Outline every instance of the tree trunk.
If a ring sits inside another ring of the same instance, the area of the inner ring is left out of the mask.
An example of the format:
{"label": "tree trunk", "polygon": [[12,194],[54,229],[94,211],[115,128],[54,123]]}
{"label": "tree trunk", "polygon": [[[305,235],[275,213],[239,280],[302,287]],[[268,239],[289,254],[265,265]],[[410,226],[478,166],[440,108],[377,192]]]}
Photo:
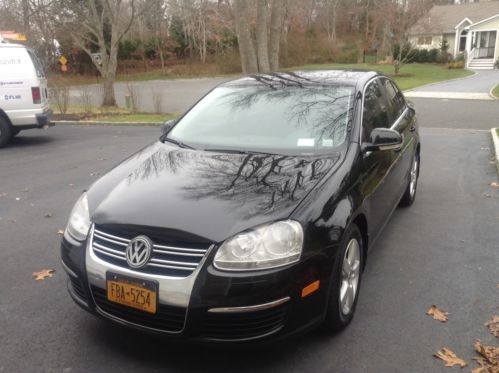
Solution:
{"label": "tree trunk", "polygon": [[117,43],[113,44],[111,41],[111,47],[109,51],[109,59],[103,65],[102,75],[104,79],[104,94],[102,106],[116,106],[116,101],[115,97],[114,84],[116,78],[117,62],[117,54],[118,50]]}
{"label": "tree trunk", "polygon": [[257,9],[256,32],[257,56],[258,64],[258,68],[259,72],[269,72],[270,70],[269,56],[268,41],[268,5],[267,0],[257,0]]}
{"label": "tree trunk", "polygon": [[269,53],[270,67],[271,71],[275,71],[279,69],[280,44],[283,28],[284,19],[284,15],[286,11],[286,5],[284,0],[273,0],[272,5],[271,19],[270,28],[270,40]]}
{"label": "tree trunk", "polygon": [[158,52],[160,58],[162,73],[164,74],[166,73],[165,68],[165,63],[163,50],[162,45],[157,49],[159,49]]}
{"label": "tree trunk", "polygon": [[104,95],[103,99],[102,106],[116,106],[115,94],[114,89],[114,84],[115,78],[112,73],[108,73],[104,78],[104,84],[103,82],[104,91]]}
{"label": "tree trunk", "polygon": [[248,7],[247,0],[234,0],[234,5],[233,3],[235,23],[241,60],[242,68],[244,73],[254,73],[258,72],[257,58],[248,20]]}

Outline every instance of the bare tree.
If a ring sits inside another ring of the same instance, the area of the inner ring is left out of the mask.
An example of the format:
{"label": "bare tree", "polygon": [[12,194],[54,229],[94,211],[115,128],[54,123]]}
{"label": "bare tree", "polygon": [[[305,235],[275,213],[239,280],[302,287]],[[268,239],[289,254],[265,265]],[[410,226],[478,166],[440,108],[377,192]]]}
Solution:
{"label": "bare tree", "polygon": [[246,0],[233,0],[233,10],[238,41],[242,67],[244,73],[254,73],[258,72],[258,67],[257,58],[253,38],[251,33],[248,14],[250,2]]}
{"label": "bare tree", "polygon": [[[278,69],[279,63],[280,42],[284,23],[284,19],[286,12],[286,0],[258,0],[254,1],[248,0],[233,0],[233,12],[236,31],[238,40],[242,66],[245,73],[266,72]],[[251,15],[256,6],[256,27],[255,32],[256,36],[254,39],[250,27]],[[270,14],[270,26],[269,23],[269,12]]]}
{"label": "bare tree", "polygon": [[74,29],[72,33],[75,43],[89,55],[92,57],[92,51],[96,49],[100,53],[100,58],[92,58],[94,64],[103,78],[104,94],[102,106],[116,106],[116,102],[114,88],[114,83],[116,79],[117,62],[117,57],[120,41],[130,28],[137,12],[137,5],[135,0],[130,0],[126,1],[120,0],[85,0],[83,6],[80,6],[77,12],[78,21],[80,26]]}

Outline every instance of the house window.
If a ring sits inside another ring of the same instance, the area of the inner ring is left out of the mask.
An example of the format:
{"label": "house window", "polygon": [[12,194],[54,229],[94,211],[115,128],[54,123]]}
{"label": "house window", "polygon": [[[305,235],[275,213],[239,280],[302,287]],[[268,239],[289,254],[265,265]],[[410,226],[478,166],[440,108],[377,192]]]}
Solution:
{"label": "house window", "polygon": [[417,45],[431,45],[432,43],[432,37],[430,36],[426,36],[424,37],[418,37]]}

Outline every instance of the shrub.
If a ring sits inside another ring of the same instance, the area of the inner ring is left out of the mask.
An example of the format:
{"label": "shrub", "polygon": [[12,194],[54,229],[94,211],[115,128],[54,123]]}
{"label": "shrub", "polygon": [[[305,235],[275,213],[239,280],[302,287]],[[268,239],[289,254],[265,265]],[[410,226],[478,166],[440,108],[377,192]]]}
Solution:
{"label": "shrub", "polygon": [[127,39],[125,40],[124,40],[119,43],[118,58],[121,60],[130,59],[133,54],[137,52],[141,45],[139,44],[141,44],[140,40],[134,39]]}
{"label": "shrub", "polygon": [[333,62],[340,63],[357,63],[359,58],[359,51],[357,50],[352,50],[348,51],[343,51],[336,53],[333,57]]}
{"label": "shrub", "polygon": [[428,53],[428,61],[426,62],[435,63],[436,63],[438,59],[440,53],[439,49],[433,48]]}
{"label": "shrub", "polygon": [[450,69],[463,69],[465,64],[464,61],[457,61],[453,62],[449,62],[447,65],[447,68]]}
{"label": "shrub", "polygon": [[235,50],[228,50],[221,54],[216,55],[215,62],[218,73],[240,73],[242,70],[240,58],[239,53]]}

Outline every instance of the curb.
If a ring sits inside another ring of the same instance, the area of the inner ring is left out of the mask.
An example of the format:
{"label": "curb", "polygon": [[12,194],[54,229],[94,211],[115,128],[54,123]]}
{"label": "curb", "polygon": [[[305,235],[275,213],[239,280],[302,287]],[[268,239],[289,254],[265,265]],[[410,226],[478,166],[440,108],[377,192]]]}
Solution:
{"label": "curb", "polygon": [[408,90],[403,91],[403,93],[410,92],[423,87],[427,87],[439,84],[444,83],[462,80],[468,79],[473,77],[477,75],[479,73],[476,71],[465,69],[466,70],[470,71],[474,74],[468,76],[457,78],[450,79],[448,80],[444,80],[437,82],[430,83],[415,87]]}
{"label": "curb", "polygon": [[164,122],[116,122],[94,121],[53,121],[54,125],[75,125],[98,126],[136,126],[153,127],[157,127],[161,126]]}
{"label": "curb", "polygon": [[492,140],[494,149],[494,155],[497,171],[499,175],[499,136],[497,133],[497,128],[492,128],[490,131],[492,136]]}
{"label": "curb", "polygon": [[494,86],[490,89],[489,94],[490,95],[492,99],[497,100],[499,100],[499,97],[497,97],[493,94],[493,90],[497,87],[499,87],[499,84]]}

